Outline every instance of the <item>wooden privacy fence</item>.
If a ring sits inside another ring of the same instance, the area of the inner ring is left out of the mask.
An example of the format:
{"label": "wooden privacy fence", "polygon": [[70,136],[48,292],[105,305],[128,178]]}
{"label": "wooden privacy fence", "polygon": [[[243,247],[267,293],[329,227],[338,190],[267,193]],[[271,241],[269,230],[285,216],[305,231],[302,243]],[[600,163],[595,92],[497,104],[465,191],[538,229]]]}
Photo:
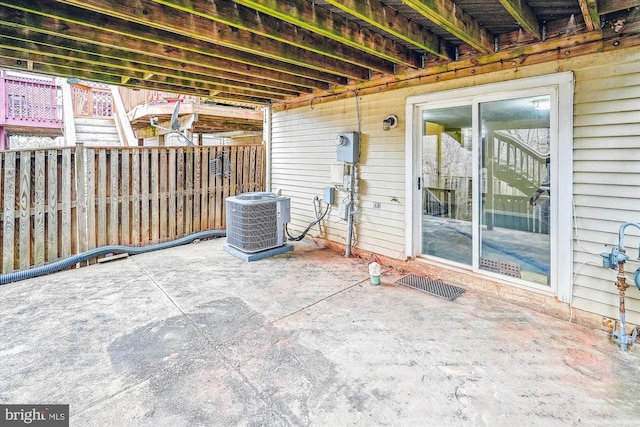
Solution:
{"label": "wooden privacy fence", "polygon": [[79,144],[73,148],[0,152],[1,167],[0,233],[3,274],[39,266],[105,245],[122,245],[141,246],[172,240],[199,231],[225,229],[225,197],[242,193],[264,190],[263,146],[159,147],[86,147]]}

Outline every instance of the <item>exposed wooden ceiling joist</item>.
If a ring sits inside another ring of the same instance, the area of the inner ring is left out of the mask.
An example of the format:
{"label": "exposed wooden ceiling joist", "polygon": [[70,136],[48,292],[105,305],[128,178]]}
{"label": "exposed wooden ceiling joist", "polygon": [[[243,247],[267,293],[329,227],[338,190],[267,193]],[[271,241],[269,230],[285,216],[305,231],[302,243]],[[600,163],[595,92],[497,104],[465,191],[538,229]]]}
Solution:
{"label": "exposed wooden ceiling joist", "polygon": [[[0,0],[0,53],[7,67],[115,84],[202,96],[228,103],[274,104],[337,96],[366,88],[381,90],[406,81],[408,75],[415,77],[461,75],[493,68],[481,65],[503,60],[519,64],[520,55],[538,55],[552,61],[558,55],[552,46],[571,46],[570,52],[589,51],[606,39],[614,37],[620,46],[634,45],[640,29],[640,0],[387,0],[13,0]],[[615,32],[611,28],[614,22],[619,24]]]}
{"label": "exposed wooden ceiling joist", "polygon": [[[22,41],[39,45],[39,53],[45,53],[56,56],[66,56],[67,52],[75,57],[94,57],[98,64],[114,61],[137,62],[151,67],[155,66],[163,68],[168,72],[172,70],[190,72],[252,84],[261,84],[271,87],[282,87],[288,90],[296,90],[299,86],[301,93],[313,89],[327,89],[329,83],[244,64],[240,68],[238,63],[205,55],[158,44],[150,44],[127,38],[119,38],[111,44],[103,44],[63,37],[49,33],[42,32],[29,26],[25,27],[20,24],[33,21],[27,12],[6,13],[11,10],[0,8],[0,23],[3,27],[5,46],[9,46]],[[46,28],[53,27],[53,23],[46,23],[48,18],[43,18]],[[71,26],[66,26],[67,33],[71,33]],[[135,49],[138,45],[146,51]]]}
{"label": "exposed wooden ceiling joist", "polygon": [[494,37],[474,19],[467,13],[450,0],[441,0],[437,1],[429,0],[404,0],[403,2],[432,21],[474,48],[482,52],[492,52],[494,49]]}
{"label": "exposed wooden ceiling joist", "polygon": [[[45,32],[80,41],[109,46],[125,46],[133,49],[140,55],[148,55],[150,49],[162,57],[170,57],[182,60],[186,52],[193,52],[200,55],[198,60],[201,64],[214,63],[222,61],[227,62],[230,69],[242,69],[246,66],[315,79],[326,83],[343,84],[347,81],[343,76],[286,63],[269,58],[246,53],[215,44],[205,42],[169,32],[155,29],[109,16],[86,12],[78,12],[80,9],[48,0],[40,0],[36,5],[28,0],[12,0],[8,3],[3,0],[0,5],[8,8],[0,8],[0,13],[7,17],[4,21],[10,24],[17,23],[34,31]],[[342,64],[341,73],[360,80],[368,79],[369,71],[364,68]]]}
{"label": "exposed wooden ceiling joist", "polygon": [[[14,55],[8,57],[0,57],[0,67],[11,69],[26,71],[31,71],[37,73],[57,76],[67,78],[78,78],[89,81],[101,82],[107,84],[118,85],[135,89],[141,88],[169,92],[175,91],[175,87],[167,84],[150,81],[145,81],[141,85],[137,79],[124,84],[119,76],[95,71],[91,72],[83,71],[78,71],[72,68],[63,66],[44,64],[27,60],[16,59]],[[185,94],[203,97],[209,97],[210,91],[201,89],[185,87]],[[263,104],[268,101],[263,99]]]}
{"label": "exposed wooden ceiling joist", "polygon": [[[134,57],[149,57],[149,52],[155,49],[155,54],[159,62],[173,56],[182,64],[185,60],[184,56],[200,56],[195,63],[204,64],[226,62],[230,69],[250,72],[249,66],[260,70],[255,73],[263,80],[268,74],[278,75],[280,81],[303,80],[317,88],[328,83],[321,81],[314,82],[306,77],[282,74],[298,70],[301,74],[314,77],[331,79],[340,84],[340,76],[281,63],[265,58],[256,59],[254,55],[250,57],[252,64],[238,64],[226,58],[213,57],[207,54],[216,51],[207,46],[185,39],[182,46],[175,45],[181,36],[177,36],[161,38],[157,31],[142,30],[142,36],[134,37],[116,31],[104,33],[96,30],[112,26],[117,27],[118,23],[112,21],[118,18],[92,16],[88,21],[92,25],[86,26],[48,16],[52,14],[49,9],[29,12],[26,3],[19,0],[15,2],[17,9],[0,8],[0,22],[10,29],[15,27],[28,33],[27,39],[34,39],[38,35],[48,37],[52,34],[62,34],[67,40],[86,45],[84,50],[89,52],[102,49],[116,49],[120,46],[138,46],[132,53]],[[215,93],[215,99],[222,99],[223,94],[232,98],[236,95],[241,96],[243,102],[252,102],[260,104],[276,101],[280,96],[271,96],[267,93],[263,93],[259,96],[248,97],[248,92],[242,88],[247,84],[236,84],[240,88],[235,90],[232,79],[226,88],[203,84],[197,84],[197,79],[191,81],[180,79],[179,82],[186,85],[173,84],[163,89],[176,92],[191,93],[188,88],[198,86],[209,94]],[[120,80],[124,82],[139,81],[136,74],[122,72]],[[149,37],[155,37],[159,40],[169,40],[172,46],[164,46],[157,43],[149,43]],[[276,70],[263,69],[264,65],[271,66],[279,66]],[[196,50],[201,49],[196,55],[181,47]],[[64,10],[67,5],[58,5],[57,11]],[[139,87],[149,87],[149,82],[142,82]],[[170,83],[178,83],[178,79],[169,79]],[[362,77],[368,76],[368,72],[363,69]],[[289,96],[293,95],[294,91],[287,90]],[[127,57],[120,52],[116,56]],[[303,89],[296,94],[308,92]],[[46,5],[46,0],[38,4]],[[59,42],[50,45],[60,46]],[[112,79],[108,83],[116,84]],[[120,23],[120,28],[127,27]],[[152,69],[146,71],[155,73]],[[68,70],[64,75],[69,76]],[[73,14],[69,14],[73,19]]]}
{"label": "exposed wooden ceiling joist", "polygon": [[398,13],[390,7],[377,0],[325,0],[330,4],[384,31],[434,55],[447,59],[451,59],[453,49],[444,41],[428,30]]}
{"label": "exposed wooden ceiling joist", "polygon": [[[627,9],[636,8],[640,7],[640,1],[636,0],[597,0],[597,12],[602,15],[604,15],[620,11]],[[579,0],[582,1],[587,1],[591,2],[592,0]]]}
{"label": "exposed wooden ceiling joist", "polygon": [[[542,33],[540,25],[534,12],[533,11],[524,0],[501,0],[499,1],[524,30],[531,34],[536,40],[541,41],[542,39]],[[586,1],[593,1],[591,0],[583,0]]]}
{"label": "exposed wooden ceiling joist", "polygon": [[236,0],[235,2],[289,23],[319,34],[328,38],[361,50],[371,55],[385,59],[392,62],[418,68],[422,67],[422,59],[414,52],[389,39],[384,38],[353,22],[336,15],[330,13],[325,9],[316,6],[312,3],[305,0],[291,0],[286,2],[274,0]]}
{"label": "exposed wooden ceiling joist", "polygon": [[592,31],[600,28],[600,16],[598,10],[597,0],[579,0],[579,2],[585,24],[588,30]]}
{"label": "exposed wooden ceiling joist", "polygon": [[[152,0],[158,4],[173,9],[169,14],[175,14],[175,9],[191,15],[204,22],[211,20],[242,31],[247,31],[291,46],[339,60],[348,62],[382,72],[393,72],[392,64],[386,60],[366,55],[360,50],[321,36],[303,28],[297,27],[290,23],[279,20],[236,3],[223,0],[175,0]],[[404,59],[398,54],[397,61],[401,63]],[[263,44],[260,48],[268,51],[269,47]],[[98,0],[90,0],[94,3],[105,3]],[[145,11],[149,9],[151,5],[145,4]]]}
{"label": "exposed wooden ceiling joist", "polygon": [[[230,90],[236,87],[248,89],[263,93],[262,97],[269,94],[290,96],[296,94],[312,92],[310,88],[301,87],[288,84],[261,80],[247,76],[231,75],[223,77],[182,70],[178,64],[171,64],[174,68],[145,64],[127,60],[120,57],[114,57],[109,62],[111,66],[118,70],[118,75],[130,78],[139,78],[134,73],[144,75],[177,76],[194,85],[198,83],[206,84],[211,83],[217,84]],[[105,58],[97,54],[67,49],[60,44],[36,44],[31,36],[31,41],[26,39],[16,39],[14,32],[11,37],[5,29],[5,37],[0,40],[0,48],[16,50],[16,56],[24,55],[27,59],[47,64],[56,65],[74,64],[75,68],[80,70],[84,69],[89,71],[102,66]],[[60,39],[53,36],[44,35],[46,39]],[[199,71],[207,72],[203,69]]]}
{"label": "exposed wooden ceiling joist", "polygon": [[118,18],[130,23],[136,23],[151,28],[181,35],[195,40],[199,40],[242,52],[249,55],[258,55],[304,67],[340,75],[351,78],[364,80],[369,78],[368,73],[363,72],[366,67],[384,73],[393,72],[393,64],[386,61],[352,52],[347,53],[353,56],[353,68],[336,58],[334,53],[327,52],[323,55],[247,31],[250,26],[249,22],[241,29],[204,17],[205,13],[196,14],[189,12],[178,14],[173,8],[157,3],[147,1],[133,0],[124,3],[116,0],[58,0],[58,2],[99,13],[107,12],[110,16]]}

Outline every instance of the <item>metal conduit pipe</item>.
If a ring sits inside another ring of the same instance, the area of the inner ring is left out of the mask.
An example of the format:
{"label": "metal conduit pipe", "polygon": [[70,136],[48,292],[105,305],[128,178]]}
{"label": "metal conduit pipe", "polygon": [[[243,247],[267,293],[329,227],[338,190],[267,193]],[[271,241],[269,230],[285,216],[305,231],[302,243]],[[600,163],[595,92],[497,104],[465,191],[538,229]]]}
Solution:
{"label": "metal conduit pipe", "polygon": [[97,248],[45,265],[26,270],[0,275],[0,285],[45,275],[60,271],[68,268],[77,263],[102,255],[112,253],[116,254],[125,253],[129,255],[134,255],[178,246],[204,239],[226,237],[226,230],[210,230],[195,233],[173,240],[141,247],[137,247],[120,245],[110,245]]}
{"label": "metal conduit pipe", "polygon": [[350,258],[352,251],[353,223],[354,210],[355,198],[355,181],[357,178],[355,173],[356,163],[351,163],[350,176],[351,186],[349,192],[349,199],[347,207],[347,228],[346,245],[345,256]]}
{"label": "metal conduit pipe", "polygon": [[[352,246],[354,214],[355,199],[357,195],[357,186],[356,182],[357,178],[356,171],[359,155],[359,151],[355,157],[354,155],[354,160],[351,164],[350,175],[351,186],[349,192],[349,201],[347,207],[347,228],[346,245],[345,256],[350,257],[352,253]],[[356,107],[358,131],[358,135],[361,135],[362,131],[359,100],[357,91],[352,91],[354,95]]]}

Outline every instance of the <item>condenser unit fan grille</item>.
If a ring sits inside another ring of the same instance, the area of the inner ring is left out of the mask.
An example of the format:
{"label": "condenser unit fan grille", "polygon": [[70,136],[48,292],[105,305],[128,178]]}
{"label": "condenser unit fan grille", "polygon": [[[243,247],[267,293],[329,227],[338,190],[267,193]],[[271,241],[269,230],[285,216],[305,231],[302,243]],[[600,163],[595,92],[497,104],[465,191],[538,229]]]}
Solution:
{"label": "condenser unit fan grille", "polygon": [[246,193],[242,195],[226,198],[227,222],[227,243],[238,250],[249,253],[261,251],[283,245],[286,241],[284,237],[284,223],[288,222],[289,198],[279,197],[272,193]]}
{"label": "condenser unit fan grille", "polygon": [[227,224],[227,242],[231,245],[243,251],[248,252],[256,251],[275,246],[277,242],[277,229],[275,226],[277,218],[276,203],[268,203],[270,204],[250,205],[232,205],[230,208],[234,211],[231,217],[231,222]]}

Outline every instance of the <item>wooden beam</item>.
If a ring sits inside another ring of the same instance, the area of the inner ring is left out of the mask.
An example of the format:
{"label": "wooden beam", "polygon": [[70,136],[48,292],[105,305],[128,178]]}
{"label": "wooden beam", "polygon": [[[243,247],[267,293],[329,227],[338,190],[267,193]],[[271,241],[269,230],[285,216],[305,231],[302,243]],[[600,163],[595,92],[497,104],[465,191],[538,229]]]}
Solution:
{"label": "wooden beam", "polygon": [[[262,131],[262,122],[258,123],[240,122],[235,121],[222,117],[216,117],[212,118],[208,118],[206,121],[202,120],[195,123],[194,132],[201,132],[205,131],[209,133],[225,131],[239,131],[258,132]],[[158,135],[160,130],[147,125],[134,131],[136,136],[138,139],[156,136]]]}
{"label": "wooden beam", "polygon": [[[1,33],[5,36],[4,45],[8,47],[13,46],[22,50],[39,52],[62,57],[70,56],[90,62],[95,61],[96,65],[113,61],[160,68],[168,72],[175,70],[250,84],[259,84],[271,87],[304,92],[313,89],[328,89],[328,83],[306,78],[218,59],[187,51],[178,51],[174,49],[163,55],[168,50],[158,45],[148,45],[146,54],[124,47],[96,44],[39,32],[18,26],[12,23],[7,22],[0,8],[0,23]],[[234,71],[233,67],[240,68],[242,72]],[[125,44],[127,40],[118,39]]]}
{"label": "wooden beam", "polygon": [[0,67],[56,76],[66,78],[78,78],[83,80],[116,85],[133,89],[144,89],[176,93],[231,102],[235,104],[258,105],[271,104],[275,99],[257,95],[248,91],[220,91],[212,98],[210,89],[195,87],[186,82],[173,79],[165,79],[165,81],[149,80],[134,78],[124,79],[111,68],[104,66],[99,67],[99,71],[90,71],[74,68],[74,64],[68,62],[63,65],[44,64],[26,59],[22,59],[11,56],[0,56]]}
{"label": "wooden beam", "polygon": [[281,94],[270,93],[260,90],[244,89],[243,87],[206,83],[201,83],[170,76],[162,76],[153,76],[152,78],[144,80],[146,82],[155,82],[182,87],[186,86],[201,89],[206,89],[209,93],[218,92],[233,93],[249,97],[269,99],[283,99],[287,97],[287,94],[279,93]]}
{"label": "wooden beam", "polygon": [[600,30],[601,24],[600,15],[598,11],[598,0],[578,0],[579,2],[582,14],[587,30],[589,31]]}
{"label": "wooden beam", "polygon": [[620,11],[627,9],[635,8],[640,6],[640,2],[637,0],[597,0],[597,11],[600,15],[604,15]]}
{"label": "wooden beam", "polygon": [[[201,54],[201,64],[226,62],[230,69],[239,70],[246,66],[265,69],[330,83],[344,84],[347,78],[358,80],[365,80],[369,78],[369,70],[344,63],[343,69],[338,73],[317,70],[247,53],[173,33],[122,20],[117,18],[84,11],[68,5],[56,3],[51,0],[39,0],[36,5],[27,0],[13,0],[9,3],[4,0],[0,0],[0,14],[6,24],[19,23],[21,27],[69,38],[83,42],[113,47],[125,47],[135,51],[137,55],[149,55],[150,50],[155,55],[181,60],[187,52]],[[79,13],[83,22],[79,23]]]}
{"label": "wooden beam", "polygon": [[488,53],[494,51],[494,37],[467,13],[458,6],[451,0],[403,0],[403,3],[410,7],[438,25],[461,40],[479,51]]}
{"label": "wooden beam", "polygon": [[46,74],[55,74],[55,72],[49,72],[45,70],[57,70],[62,68],[71,69],[74,77],[81,74],[90,75],[98,68],[100,76],[107,75],[111,77],[107,83],[121,85],[132,85],[138,87],[141,82],[151,82],[160,83],[176,87],[172,92],[178,92],[183,88],[193,88],[209,92],[219,92],[234,93],[259,99],[269,99],[273,100],[282,99],[299,93],[279,94],[267,93],[262,91],[201,82],[162,75],[146,78],[143,72],[124,71],[106,64],[97,67],[93,64],[72,60],[61,60],[45,55],[31,53],[27,54],[12,49],[0,48],[0,56],[7,58],[17,58],[24,62],[36,64]]}
{"label": "wooden beam", "polygon": [[43,67],[49,66],[56,67],[64,67],[79,71],[93,72],[99,69],[100,73],[110,75],[116,77],[121,80],[122,76],[125,75],[130,79],[144,79],[144,72],[128,71],[123,75],[122,70],[110,66],[106,64],[95,65],[73,60],[57,60],[51,56],[34,53],[28,53],[8,47],[0,46],[0,56],[7,58],[14,58],[19,61],[36,63]]}
{"label": "wooden beam", "polygon": [[428,52],[444,59],[451,59],[453,50],[451,46],[439,37],[413,21],[398,13],[392,8],[377,0],[326,0],[326,2],[368,23],[373,26]]}
{"label": "wooden beam", "polygon": [[[536,40],[541,41],[542,39],[542,33],[540,25],[536,15],[526,2],[523,0],[499,0],[502,5],[524,30],[532,35]],[[582,1],[596,1],[594,0],[579,0]]]}
{"label": "wooden beam", "polygon": [[180,35],[193,40],[198,40],[259,57],[263,57],[317,70],[338,74],[353,78],[368,79],[368,72],[362,74],[366,67],[385,73],[393,72],[393,64],[375,57],[362,55],[350,59],[364,61],[366,65],[350,63],[336,57],[329,57],[294,46],[288,46],[278,41],[247,31],[246,28],[240,29],[196,15],[148,1],[134,0],[126,2],[114,0],[59,0],[59,2],[76,7],[69,11],[83,23],[89,22],[89,15],[101,14],[122,20],[123,24],[118,29],[118,33],[127,34],[130,27],[135,27],[134,23],[140,25],[162,31],[173,36]]}
{"label": "wooden beam", "polygon": [[[243,109],[233,108],[215,105],[190,103],[184,103],[180,108],[180,112],[184,114],[196,114],[202,118],[212,116],[221,117],[243,121],[252,121],[261,125],[263,121],[264,116],[262,112],[255,109]],[[143,120],[147,122],[146,116],[169,116],[173,113],[174,105],[165,103],[163,104],[144,104],[129,112],[129,120],[132,122]]]}
{"label": "wooden beam", "polygon": [[368,54],[383,58],[396,64],[401,63],[414,68],[420,68],[422,64],[421,58],[413,52],[392,40],[381,36],[373,32],[335,14],[331,14],[328,10],[316,5],[312,2],[305,0],[290,0],[285,2],[281,0],[236,0],[235,2],[283,21],[313,32],[347,45],[360,49]]}
{"label": "wooden beam", "polygon": [[[243,31],[247,31],[283,43],[333,58],[382,72],[389,72],[390,61],[378,52],[373,55],[363,55],[363,48],[350,46],[319,35],[313,32],[241,5],[225,0],[154,0],[154,2],[172,9],[171,15],[180,16],[185,13],[198,19],[212,20]],[[398,63],[414,67],[419,66],[418,57],[413,53],[405,49],[387,53]],[[145,10],[149,9],[150,5],[146,4]],[[174,10],[179,10],[181,14],[176,14]]]}
{"label": "wooden beam", "polygon": [[351,85],[326,92],[303,95],[296,99],[288,99],[283,103],[274,104],[272,108],[277,111],[309,105],[314,105],[352,97],[356,95],[362,96],[411,87],[422,87],[426,85],[498,72],[505,72],[513,78],[518,77],[514,72],[523,67],[546,63],[554,63],[562,69],[565,60],[591,54],[624,49],[638,48],[640,44],[640,33],[623,39],[620,44],[609,43],[609,41],[620,41],[618,35],[606,40],[603,36],[603,31],[593,31],[519,47],[508,50],[463,60],[431,66],[402,75],[386,76],[366,82]]}
{"label": "wooden beam", "polygon": [[[124,82],[131,78],[137,78],[141,76],[145,80],[151,79],[155,76],[173,77],[192,81],[194,86],[201,84],[214,84],[222,87],[250,89],[262,93],[264,97],[272,94],[289,96],[306,92],[311,93],[311,89],[290,85],[280,84],[280,88],[264,84],[269,82],[256,79],[252,82],[237,81],[238,76],[234,76],[237,80],[209,75],[203,75],[170,68],[140,63],[113,58],[108,58],[108,65],[119,70]],[[31,41],[5,37],[0,40],[0,49],[4,49],[6,57],[12,52],[16,58],[27,58],[34,61],[55,65],[63,65],[72,63],[79,69],[92,70],[96,67],[105,64],[105,58],[98,55],[66,49],[55,45],[41,45]],[[12,28],[5,28],[3,32],[6,37],[9,32],[15,34]],[[32,41],[34,32],[30,32]]]}
{"label": "wooden beam", "polygon": [[[83,80],[99,82],[116,85],[121,85],[121,81],[119,77],[104,73],[96,72],[77,71],[72,68],[36,63],[29,65],[28,61],[17,59],[14,57],[0,57],[0,67],[25,71],[31,71],[37,73],[52,75],[65,78],[77,77]],[[144,81],[141,85],[137,79],[131,79],[128,83],[123,86],[135,89],[143,89],[156,90],[168,92],[175,92],[190,95],[206,97],[210,93],[206,90],[197,89],[190,87],[180,87],[153,82]],[[262,103],[268,103],[265,98]]]}

